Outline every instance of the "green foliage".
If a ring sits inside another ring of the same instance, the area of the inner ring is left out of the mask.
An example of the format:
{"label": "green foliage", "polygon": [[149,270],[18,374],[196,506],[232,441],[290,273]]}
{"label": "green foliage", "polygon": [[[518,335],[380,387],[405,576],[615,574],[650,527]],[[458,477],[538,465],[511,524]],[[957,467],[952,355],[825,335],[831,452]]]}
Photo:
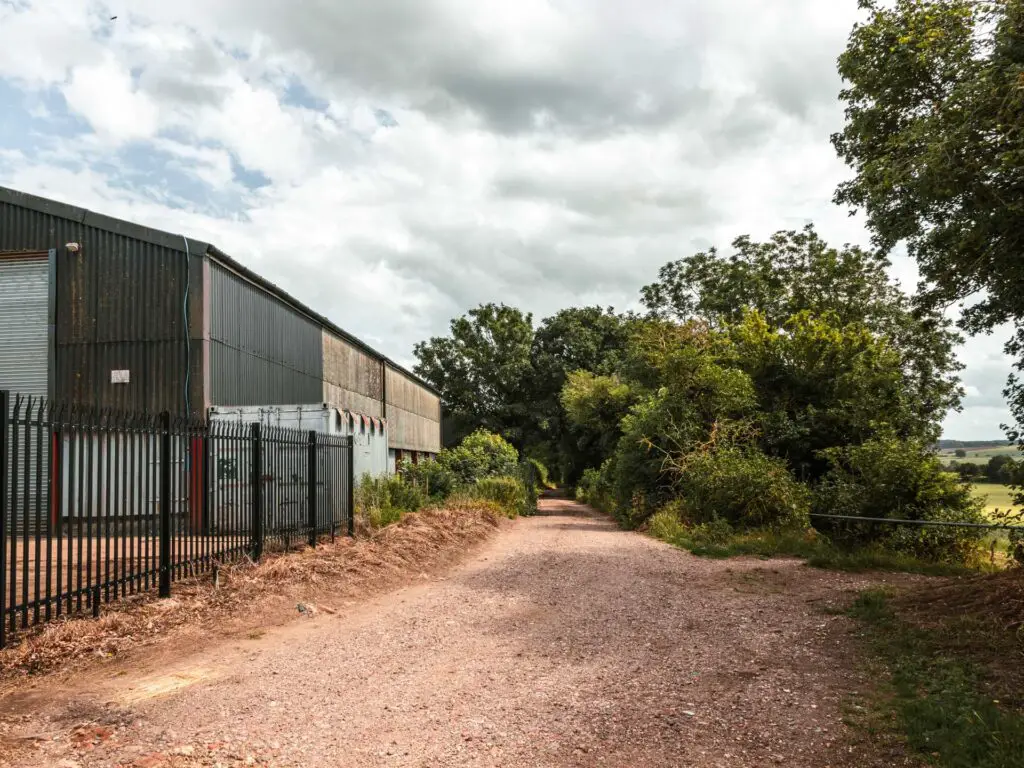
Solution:
{"label": "green foliage", "polygon": [[1016,652],[1016,643],[1011,638],[1003,648],[994,648],[1000,635],[1008,635],[1004,628],[972,619],[939,620],[937,628],[919,628],[902,619],[884,590],[869,590],[861,595],[848,613],[865,624],[868,645],[880,667],[891,679],[870,704],[896,725],[898,737],[932,764],[946,768],[999,768],[1020,764],[1024,748],[1024,717],[1018,708],[1000,704],[1001,695],[993,695],[986,680],[987,671],[977,659],[998,652]]}
{"label": "green foliage", "polygon": [[945,306],[986,291],[979,302],[966,309],[966,324],[973,329],[990,328],[1011,318],[1024,316],[1024,298],[1019,289],[1024,273],[1020,256],[1024,243],[1020,224],[1024,206],[1019,170],[1024,164],[1024,142],[1019,128],[1024,118],[1020,42],[1024,21],[1024,8],[1018,0],[1003,0],[987,3],[970,0],[862,0],[869,19],[854,28],[838,68],[848,85],[840,96],[847,104],[845,129],[832,138],[838,153],[853,167],[856,177],[838,188],[836,201],[866,210],[877,244],[886,252],[903,240],[918,262],[927,288],[924,297],[933,306]]}
{"label": "green foliage", "polygon": [[564,413],[561,394],[570,374],[576,371],[587,371],[599,376],[612,376],[620,365],[628,340],[632,319],[616,314],[612,308],[582,307],[565,309],[542,321],[535,333],[531,352],[532,370],[530,392],[532,421],[530,427],[533,439],[550,445],[556,451],[560,478],[567,483],[574,483],[586,467],[598,464],[603,458],[602,446],[593,444],[586,437],[571,429]]}
{"label": "green foliage", "polygon": [[[575,495],[578,500],[608,514],[619,516],[620,510],[613,497],[611,479],[614,472],[614,458],[609,458],[602,465],[600,469],[588,468],[583,474],[576,487]],[[628,520],[620,517],[620,522],[628,524]]]}
{"label": "green foliage", "polygon": [[520,515],[527,515],[532,513],[531,502],[527,487],[520,477],[507,476],[509,477],[489,477],[478,480],[469,490],[469,494],[473,497],[496,503],[507,517],[514,518]]}
{"label": "green foliage", "polygon": [[837,546],[812,528],[778,527],[737,530],[723,520],[697,525],[688,525],[681,520],[684,511],[678,502],[670,502],[653,515],[646,524],[646,533],[701,557],[722,558],[741,556],[755,556],[767,559],[778,557],[796,557],[805,559],[810,567],[850,572],[885,571],[916,573],[934,576],[958,576],[976,574],[977,570],[956,564],[930,562],[877,545],[853,548]]}
{"label": "green foliage", "polygon": [[547,466],[539,460],[531,457],[526,459],[525,463],[529,465],[533,480],[531,484],[538,489],[553,489],[555,486],[551,483]]}
{"label": "green foliage", "polygon": [[515,448],[500,436],[482,429],[478,429],[463,440],[458,446],[442,450],[436,460],[442,469],[449,474],[453,481],[453,487],[473,485],[477,480],[488,477],[516,475],[520,456]]}
{"label": "green foliage", "polygon": [[[847,104],[845,129],[832,138],[838,153],[853,169],[856,177],[839,187],[835,201],[865,210],[878,247],[886,253],[902,242],[917,261],[922,277],[921,305],[940,308],[971,300],[963,311],[961,325],[971,332],[989,331],[1011,320],[1017,328],[1006,349],[1015,359],[1018,372],[1024,369],[1024,261],[1019,257],[1024,247],[1024,184],[1020,181],[1024,159],[1024,57],[1024,4],[1018,0],[897,0],[893,3],[864,0],[868,20],[854,28],[838,67],[848,86],[840,95]],[[1005,395],[1018,425],[1024,424],[1024,385],[1017,374],[1011,379]],[[1008,435],[1024,444],[1024,432],[1017,426]]]}
{"label": "green foliage", "polygon": [[680,503],[683,519],[692,524],[708,524],[721,520],[732,526],[746,529],[771,526],[804,528],[808,525],[811,495],[808,489],[794,479],[783,461],[765,455],[755,448],[727,448],[695,452],[670,461],[676,477],[675,489]]}
{"label": "green foliage", "polygon": [[[921,442],[882,437],[857,445],[823,451],[823,456],[831,463],[831,469],[815,491],[814,512],[825,514],[935,521],[984,522],[983,502],[972,494],[970,485],[944,470],[937,456]],[[857,543],[878,542],[896,551],[937,562],[968,562],[976,556],[982,534],[979,530],[950,527],[920,527],[821,520],[814,524],[837,538]]]}
{"label": "green foliage", "polygon": [[530,411],[528,387],[531,376],[532,316],[502,304],[484,304],[451,321],[451,336],[432,338],[415,346],[415,354],[419,361],[414,371],[440,390],[444,408],[453,425],[456,436],[460,438],[478,428],[486,429],[516,441],[522,441]]}
{"label": "green foliage", "polygon": [[447,463],[437,460],[428,460],[415,463],[404,461],[399,469],[399,473],[407,483],[415,486],[433,501],[441,501],[449,497],[454,491],[459,481],[453,471],[448,467]]}
{"label": "green foliage", "polygon": [[[911,409],[920,425],[938,423],[948,409],[959,404],[961,393],[954,374],[960,367],[953,352],[958,339],[939,311],[914,311],[908,298],[886,272],[890,262],[883,256],[854,246],[830,248],[809,225],[802,232],[779,231],[768,242],[755,242],[745,236],[733,241],[734,252],[723,258],[713,249],[662,266],[658,281],[642,289],[643,300],[653,316],[684,321],[697,317],[715,326],[742,325],[749,312],[754,311],[770,334],[789,327],[796,316],[827,319],[827,325],[838,330],[853,326],[878,339],[883,337],[897,360],[904,409]],[[809,341],[806,328],[803,339],[794,345],[796,351],[813,355],[821,350],[798,348]],[[828,360],[819,361],[826,368]],[[778,334],[781,343],[786,335]]]}
{"label": "green foliage", "polygon": [[1009,484],[1015,483],[1018,472],[1018,467],[1017,463],[1011,456],[1004,454],[1000,454],[991,457],[984,470],[985,474],[989,481],[996,483]]}
{"label": "green foliage", "polygon": [[408,482],[399,475],[384,477],[374,477],[365,474],[358,485],[356,492],[356,513],[372,528],[377,529],[398,521],[406,513],[418,511],[426,505],[428,499],[425,493],[417,486]]}
{"label": "green foliage", "polygon": [[876,335],[864,324],[853,322],[843,324],[835,313],[818,316],[803,311],[787,319],[779,333],[759,312],[749,312],[729,330],[737,364],[752,377],[762,413],[758,420],[765,451],[786,459],[797,475],[810,483],[820,478],[829,467],[820,452],[826,449],[864,442],[878,433],[879,428],[928,441],[935,439],[938,426],[931,408],[922,408],[907,382],[902,357],[886,338]]}

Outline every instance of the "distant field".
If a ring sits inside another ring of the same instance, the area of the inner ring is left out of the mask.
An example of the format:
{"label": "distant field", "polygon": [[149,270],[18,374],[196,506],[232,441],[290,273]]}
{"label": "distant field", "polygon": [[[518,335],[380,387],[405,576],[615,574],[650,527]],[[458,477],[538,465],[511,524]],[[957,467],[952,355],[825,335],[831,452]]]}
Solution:
{"label": "distant field", "polygon": [[975,495],[984,498],[986,502],[986,513],[993,513],[996,509],[1000,509],[1004,510],[1015,507],[1012,497],[1013,493],[1009,487],[1004,485],[988,483],[975,483],[973,487]]}
{"label": "distant field", "polygon": [[968,455],[964,458],[958,458],[955,454],[955,449],[943,449],[938,453],[944,462],[955,461],[966,463],[987,464],[992,457],[998,455],[1010,455],[1016,457],[1019,452],[1015,445],[1007,445],[1005,446],[980,448],[963,448]]}

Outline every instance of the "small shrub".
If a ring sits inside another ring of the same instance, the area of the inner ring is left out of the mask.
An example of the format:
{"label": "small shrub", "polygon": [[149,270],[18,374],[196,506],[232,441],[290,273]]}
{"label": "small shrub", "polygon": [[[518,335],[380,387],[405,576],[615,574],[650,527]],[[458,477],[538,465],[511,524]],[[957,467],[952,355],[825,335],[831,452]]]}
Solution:
{"label": "small shrub", "polygon": [[552,489],[556,486],[549,481],[549,470],[542,462],[534,458],[527,458],[526,462],[531,465],[536,478],[536,484],[538,488],[547,489]]}
{"label": "small shrub", "polygon": [[514,518],[522,514],[530,513],[529,499],[525,484],[517,477],[506,476],[502,477],[484,478],[476,482],[472,489],[472,495],[477,498],[497,503],[507,517]]}
{"label": "small shrub", "polygon": [[516,475],[520,457],[515,448],[501,437],[485,430],[478,430],[465,438],[457,447],[442,450],[436,461],[453,476],[455,486],[471,486],[480,478]]}
{"label": "small shrub", "polygon": [[420,510],[427,502],[427,495],[416,486],[407,482],[399,475],[387,477],[373,477],[365,474],[357,489],[356,496],[357,511],[371,528],[381,528],[400,520],[403,514]]}
{"label": "small shrub", "polygon": [[443,501],[453,493],[456,487],[456,478],[449,468],[434,459],[415,464],[403,462],[400,471],[406,482],[417,487],[431,500],[437,502]]}
{"label": "small shrub", "polygon": [[650,535],[658,539],[677,546],[686,546],[688,542],[688,528],[682,524],[676,511],[671,508],[663,508],[657,512],[648,520],[647,531]]}
{"label": "small shrub", "polygon": [[537,471],[531,462],[525,462],[520,465],[519,477],[520,481],[523,486],[526,498],[525,506],[521,514],[526,515],[531,515],[536,513],[538,505],[539,491],[539,479]]}

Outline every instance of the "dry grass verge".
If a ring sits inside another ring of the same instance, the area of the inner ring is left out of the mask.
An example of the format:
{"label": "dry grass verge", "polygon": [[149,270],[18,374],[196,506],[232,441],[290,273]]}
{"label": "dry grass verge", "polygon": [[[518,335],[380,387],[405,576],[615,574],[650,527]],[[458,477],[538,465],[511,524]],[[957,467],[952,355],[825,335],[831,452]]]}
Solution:
{"label": "dry grass verge", "polygon": [[408,515],[397,523],[353,541],[345,538],[289,554],[269,555],[258,566],[248,562],[221,569],[217,587],[209,577],[174,583],[171,599],[157,599],[154,592],[106,606],[100,619],[84,618],[51,622],[25,634],[19,643],[0,651],[0,684],[9,687],[25,676],[72,669],[87,663],[124,657],[140,649],[186,636],[234,635],[321,611],[336,613],[345,601],[378,593],[459,559],[469,546],[488,537],[500,526],[500,516],[486,503],[463,502]]}

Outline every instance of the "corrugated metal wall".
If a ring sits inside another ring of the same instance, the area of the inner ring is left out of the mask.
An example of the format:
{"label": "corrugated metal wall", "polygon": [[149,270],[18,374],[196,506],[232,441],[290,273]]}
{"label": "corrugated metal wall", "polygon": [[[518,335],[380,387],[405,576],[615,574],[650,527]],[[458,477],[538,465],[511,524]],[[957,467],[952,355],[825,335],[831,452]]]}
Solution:
{"label": "corrugated metal wall", "polygon": [[388,366],[386,372],[387,414],[390,448],[436,453],[440,450],[441,412],[439,397],[400,371]]}
{"label": "corrugated metal wall", "polygon": [[0,254],[0,388],[25,395],[46,397],[48,388],[49,346],[48,335],[49,279],[49,261],[46,253],[29,256]]}
{"label": "corrugated metal wall", "polygon": [[212,263],[210,271],[210,391],[212,404],[225,406],[303,404],[323,402],[323,349],[321,328],[264,291],[217,263]]}
{"label": "corrugated metal wall", "polygon": [[[189,384],[187,401],[194,412],[203,408],[201,344],[188,344],[185,315],[185,287],[189,282],[191,327],[199,330],[202,307],[201,260],[207,245],[190,240],[191,270],[186,269],[185,239],[65,205],[9,190],[0,190],[0,250],[56,250],[56,291],[55,370],[51,371],[54,397],[83,404],[129,410],[182,413],[186,407],[186,380]],[[111,383],[113,370],[130,371],[128,384]],[[78,252],[66,250],[67,243],[78,243]]]}
{"label": "corrugated metal wall", "polygon": [[383,396],[382,365],[380,360],[371,356],[348,342],[337,337],[328,330],[323,330],[323,353],[324,357],[323,374],[323,401],[337,408],[349,410],[370,416],[379,417],[383,415],[382,402]]}

